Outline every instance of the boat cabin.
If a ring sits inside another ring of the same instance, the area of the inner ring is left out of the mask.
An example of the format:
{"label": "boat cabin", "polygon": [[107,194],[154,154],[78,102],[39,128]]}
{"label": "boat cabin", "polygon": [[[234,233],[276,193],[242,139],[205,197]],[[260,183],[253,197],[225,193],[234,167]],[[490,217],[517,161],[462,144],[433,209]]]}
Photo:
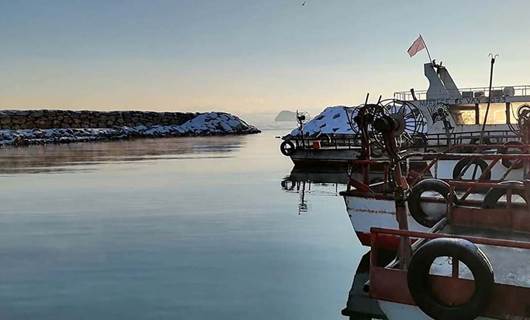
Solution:
{"label": "boat cabin", "polygon": [[503,86],[491,87],[491,93],[488,87],[458,88],[446,67],[434,62],[424,64],[424,73],[429,82],[429,89],[421,91],[411,90],[394,93],[394,98],[414,103],[423,113],[427,122],[426,135],[453,134],[466,134],[473,137],[473,132],[481,132],[489,103],[489,110],[486,121],[486,127],[487,135],[491,135],[490,143],[500,143],[515,140],[513,132],[518,130],[518,121],[521,111],[525,109],[530,110],[530,85]]}

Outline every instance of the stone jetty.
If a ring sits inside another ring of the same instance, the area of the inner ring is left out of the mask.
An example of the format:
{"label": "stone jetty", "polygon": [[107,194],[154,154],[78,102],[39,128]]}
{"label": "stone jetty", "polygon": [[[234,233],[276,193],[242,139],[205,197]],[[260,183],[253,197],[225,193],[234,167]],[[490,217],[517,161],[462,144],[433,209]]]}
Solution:
{"label": "stone jetty", "polygon": [[242,120],[236,116],[222,112],[193,113],[167,112],[117,111],[106,112],[92,111],[45,110],[5,110],[0,112],[0,145],[4,146],[11,145],[15,146],[37,144],[82,142],[149,137],[199,136],[260,133],[258,129]]}

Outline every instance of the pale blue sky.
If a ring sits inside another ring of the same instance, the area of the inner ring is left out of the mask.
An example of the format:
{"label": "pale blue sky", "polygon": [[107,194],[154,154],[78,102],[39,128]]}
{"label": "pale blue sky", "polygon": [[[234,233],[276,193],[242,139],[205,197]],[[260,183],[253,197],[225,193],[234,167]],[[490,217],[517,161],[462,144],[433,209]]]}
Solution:
{"label": "pale blue sky", "polygon": [[418,34],[422,33],[434,58],[445,62],[459,86],[487,86],[490,51],[501,54],[496,67],[495,84],[530,84],[528,76],[530,69],[529,18],[530,1],[387,1],[309,0],[304,7],[301,0],[163,1],[75,1],[71,0],[37,1],[16,1],[0,0],[0,108],[48,107],[81,109],[222,110],[240,113],[275,111],[288,108],[322,109],[326,105],[344,104],[353,105],[363,102],[365,94],[390,96],[394,91],[426,88],[422,65],[427,59],[424,51],[410,59],[405,51]]}

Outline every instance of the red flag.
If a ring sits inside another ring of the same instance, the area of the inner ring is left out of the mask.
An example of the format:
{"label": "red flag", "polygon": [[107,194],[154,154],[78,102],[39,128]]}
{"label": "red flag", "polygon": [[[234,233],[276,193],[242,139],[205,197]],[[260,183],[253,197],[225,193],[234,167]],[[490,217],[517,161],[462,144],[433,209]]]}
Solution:
{"label": "red flag", "polygon": [[408,50],[407,51],[410,57],[412,57],[418,52],[424,49],[425,47],[425,43],[421,35],[412,43],[412,44]]}

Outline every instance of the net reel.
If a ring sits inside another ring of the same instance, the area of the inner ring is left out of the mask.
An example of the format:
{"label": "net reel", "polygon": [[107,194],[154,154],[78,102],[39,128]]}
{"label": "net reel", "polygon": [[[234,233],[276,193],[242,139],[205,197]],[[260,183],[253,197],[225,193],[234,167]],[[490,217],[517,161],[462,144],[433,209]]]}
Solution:
{"label": "net reel", "polygon": [[[426,122],[423,113],[412,103],[405,101],[393,99],[381,101],[376,117],[388,116],[394,120],[398,125],[394,131],[394,135],[396,139],[397,146],[401,148],[409,147],[414,145],[420,137],[424,137],[425,128]],[[371,134],[378,145],[384,148],[384,140],[382,134],[371,126],[369,128]]]}
{"label": "net reel", "polygon": [[[361,158],[372,157],[370,156],[381,157],[384,149],[378,144],[376,143],[372,134],[370,133],[375,131],[373,128],[374,121],[384,113],[383,106],[379,103],[375,104],[365,104],[355,108],[352,111],[349,118],[350,125],[355,137],[355,141],[361,144],[363,150]],[[369,144],[370,148],[367,148]]]}

